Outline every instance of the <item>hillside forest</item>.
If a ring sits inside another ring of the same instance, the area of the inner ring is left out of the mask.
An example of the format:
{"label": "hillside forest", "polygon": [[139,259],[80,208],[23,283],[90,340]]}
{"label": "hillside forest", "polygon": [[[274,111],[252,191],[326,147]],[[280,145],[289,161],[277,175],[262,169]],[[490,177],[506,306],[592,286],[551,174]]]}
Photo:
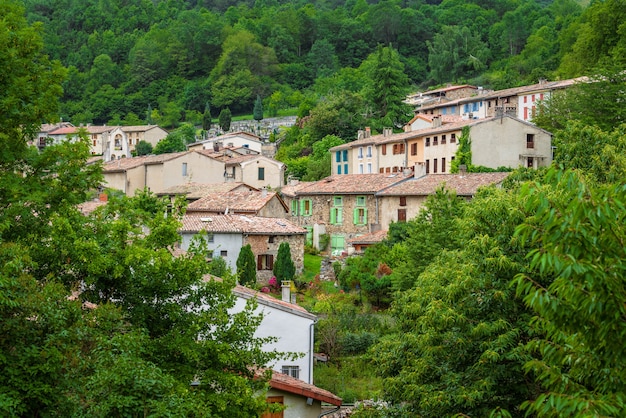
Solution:
{"label": "hillside forest", "polygon": [[[470,202],[441,187],[415,219],[391,225],[385,241],[335,266],[338,289],[327,292],[313,279],[306,307],[321,318],[316,327],[316,347],[330,354],[341,378],[323,383],[324,374],[316,370],[316,384],[332,391],[339,380],[347,381],[353,392],[336,392],[346,400],[362,399],[356,379],[364,374],[381,384],[365,394],[382,401],[356,409],[352,418],[427,417],[554,417],[625,416],[626,406],[626,279],[626,194],[625,25],[623,1],[596,1],[587,6],[566,2],[353,2],[342,5],[274,2],[243,4],[160,1],[41,2],[0,0],[0,54],[4,67],[0,82],[0,372],[0,416],[120,417],[125,416],[254,417],[266,412],[267,374],[254,374],[261,366],[292,354],[262,351],[265,340],[253,336],[261,319],[254,314],[254,301],[240,315],[225,314],[235,304],[231,290],[238,278],[225,273],[224,281],[202,280],[216,265],[206,262],[207,248],[200,239],[184,257],[172,254],[185,208],[181,201],[171,206],[147,192],[132,198],[111,194],[108,205],[86,216],[78,209],[102,183],[101,164],[90,164],[88,138],[49,145],[41,151],[27,145],[42,123],[65,115],[69,108],[92,123],[167,115],[170,109],[183,122],[193,110],[183,98],[203,93],[197,113],[226,106],[244,112],[244,103],[218,101],[236,95],[238,82],[254,80],[279,87],[271,93],[302,95],[292,105],[308,109],[280,143],[295,159],[322,154],[328,144],[349,139],[354,117],[371,117],[372,126],[387,126],[402,113],[403,88],[449,82],[494,82],[514,73],[515,84],[525,82],[522,67],[528,45],[553,45],[545,73],[555,77],[590,74],[593,82],[578,85],[544,104],[534,122],[553,133],[554,165],[543,170],[515,169],[501,186],[482,189]],[[491,42],[485,69],[463,68],[458,76],[440,80],[430,53],[440,34],[458,30],[471,34],[482,29],[481,42]],[[287,68],[321,69],[307,60],[331,22],[333,31],[320,51],[335,50],[336,72],[309,77],[308,85],[290,85]],[[537,9],[536,20],[559,35],[533,38],[537,27],[516,50],[501,37]],[[409,55],[408,31],[424,27],[397,23],[420,12],[435,28],[421,45],[427,55]],[[346,48],[337,47],[339,22],[364,33],[350,49],[364,59],[344,65]],[[206,45],[205,39],[215,39],[214,58],[198,63],[188,46]],[[258,65],[262,50],[276,57],[278,79],[253,72],[273,67]],[[97,103],[120,106],[119,112],[101,113],[102,120],[88,115]],[[197,44],[191,42],[202,21],[209,25]],[[269,46],[273,28],[285,41]],[[396,26],[381,26],[380,21],[397,15]],[[98,73],[96,61],[115,71]],[[295,14],[279,19],[277,13],[291,10]],[[374,36],[383,38],[364,50]]]}

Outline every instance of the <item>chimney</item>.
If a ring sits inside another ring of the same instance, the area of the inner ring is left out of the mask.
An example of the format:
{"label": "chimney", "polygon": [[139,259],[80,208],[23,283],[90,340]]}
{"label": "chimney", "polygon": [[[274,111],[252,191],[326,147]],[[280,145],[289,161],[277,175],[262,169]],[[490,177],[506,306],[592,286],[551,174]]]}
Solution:
{"label": "chimney", "polygon": [[467,173],[467,166],[464,164],[460,164],[459,167],[459,173],[462,177],[463,176]]}
{"label": "chimney", "polygon": [[100,193],[99,198],[100,201],[102,202],[106,202],[108,199],[108,195],[105,193]]}
{"label": "chimney", "polygon": [[364,131],[362,130],[358,130],[357,133],[357,140],[359,139],[363,139],[364,137]]}
{"label": "chimney", "polygon": [[435,128],[441,127],[442,122],[441,121],[441,116],[439,115],[435,115],[437,116],[433,116],[432,121],[432,127]]}
{"label": "chimney", "polygon": [[383,128],[383,136],[386,137],[391,136],[393,133],[393,129],[391,128]]}
{"label": "chimney", "polygon": [[267,188],[264,187],[261,189],[261,193],[262,197],[267,197],[268,191],[267,192]]}
{"label": "chimney", "polygon": [[418,178],[422,177],[426,175],[426,171],[425,164],[424,162],[417,162],[414,167],[414,178]]}
{"label": "chimney", "polygon": [[364,138],[369,138],[371,135],[371,128],[369,127],[365,127],[365,131]]}
{"label": "chimney", "polygon": [[291,282],[287,280],[283,281],[281,281],[281,289],[282,293],[281,296],[281,300],[285,302],[291,303],[291,291],[290,293],[291,287]]}

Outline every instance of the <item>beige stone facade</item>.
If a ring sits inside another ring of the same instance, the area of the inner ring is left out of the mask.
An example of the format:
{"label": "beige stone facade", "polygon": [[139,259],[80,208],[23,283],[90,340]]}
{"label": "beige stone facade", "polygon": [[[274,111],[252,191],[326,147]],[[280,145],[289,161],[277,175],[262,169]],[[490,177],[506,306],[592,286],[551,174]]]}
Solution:
{"label": "beige stone facade", "polygon": [[[285,242],[289,244],[292,258],[296,270],[296,274],[301,274],[303,270],[304,260],[304,248],[305,238],[304,234],[299,234],[295,235],[250,235],[244,236],[243,245],[250,244],[253,253],[257,262],[257,282],[266,284],[273,275],[272,268],[278,253],[278,249],[281,243]],[[266,256],[271,256],[271,263],[269,257],[262,259]]]}

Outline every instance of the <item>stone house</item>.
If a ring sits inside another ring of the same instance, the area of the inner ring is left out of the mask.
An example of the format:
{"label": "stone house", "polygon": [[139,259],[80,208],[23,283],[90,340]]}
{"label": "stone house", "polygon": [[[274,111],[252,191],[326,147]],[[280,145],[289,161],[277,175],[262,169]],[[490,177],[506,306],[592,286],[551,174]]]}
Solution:
{"label": "stone house", "polygon": [[225,260],[231,271],[236,272],[236,261],[243,246],[250,244],[257,263],[257,280],[263,283],[268,281],[272,276],[273,263],[277,255],[280,244],[284,242],[289,244],[292,258],[298,275],[302,272],[303,268],[305,235],[307,231],[286,219],[239,215],[211,215],[187,214],[183,216],[181,231],[181,249],[187,251],[193,238],[200,233],[205,233],[205,239],[214,257],[221,257]]}
{"label": "stone house", "polygon": [[401,173],[385,174],[368,174],[336,175],[314,182],[309,182],[293,191],[286,191],[295,195],[285,197],[290,208],[291,218],[296,223],[307,230],[312,245],[319,249],[323,249],[328,244],[332,253],[339,253],[345,251],[348,239],[380,229],[380,214],[376,193],[399,182],[407,180],[412,174]]}

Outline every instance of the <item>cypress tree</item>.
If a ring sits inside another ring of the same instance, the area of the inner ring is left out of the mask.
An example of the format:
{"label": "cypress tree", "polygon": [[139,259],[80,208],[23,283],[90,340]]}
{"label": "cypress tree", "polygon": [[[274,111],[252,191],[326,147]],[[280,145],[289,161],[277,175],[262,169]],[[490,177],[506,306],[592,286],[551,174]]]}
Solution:
{"label": "cypress tree", "polygon": [[292,280],[295,274],[295,266],[291,257],[290,245],[286,241],[280,244],[276,260],[274,264],[273,272],[278,281],[288,280]]}

